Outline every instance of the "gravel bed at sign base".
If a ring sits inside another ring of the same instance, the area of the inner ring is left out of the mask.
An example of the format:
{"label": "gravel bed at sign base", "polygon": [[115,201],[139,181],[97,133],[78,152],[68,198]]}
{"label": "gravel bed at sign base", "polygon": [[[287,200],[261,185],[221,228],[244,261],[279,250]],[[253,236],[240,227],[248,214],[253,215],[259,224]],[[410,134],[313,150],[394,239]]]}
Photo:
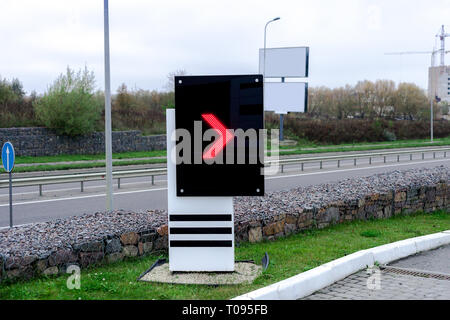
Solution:
{"label": "gravel bed at sign base", "polygon": [[[265,239],[270,240],[306,229],[321,228],[331,224],[355,219],[386,218],[401,212],[430,211],[441,209],[450,210],[450,172],[447,166],[405,170],[397,170],[387,173],[358,178],[350,178],[338,182],[267,193],[264,197],[238,197],[234,198],[235,218],[235,238],[237,242],[244,241],[257,242]],[[105,260],[111,262],[148,253],[167,249],[167,212],[152,210],[140,212],[119,210],[111,212],[101,212],[0,230],[0,278],[29,278],[39,274],[51,274],[62,273],[69,264],[77,264],[83,267]]]}

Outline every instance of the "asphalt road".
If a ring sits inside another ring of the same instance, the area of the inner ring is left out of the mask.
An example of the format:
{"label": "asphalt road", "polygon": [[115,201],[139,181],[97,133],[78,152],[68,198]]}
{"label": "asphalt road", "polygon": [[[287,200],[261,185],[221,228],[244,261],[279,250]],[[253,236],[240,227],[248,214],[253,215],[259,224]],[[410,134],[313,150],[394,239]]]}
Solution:
{"label": "asphalt road", "polygon": [[[44,196],[39,196],[38,187],[20,187],[14,188],[14,225],[45,221],[53,219],[105,210],[106,203],[104,181],[92,181],[84,184],[84,192],[80,192],[80,183],[75,183],[44,186]],[[283,174],[266,177],[266,191],[288,189],[299,186],[305,186],[336,181],[351,177],[358,177],[400,169],[430,167],[443,165],[450,166],[450,158],[443,159],[437,156],[435,160],[431,154],[427,154],[423,161],[420,155],[415,155],[413,161],[409,161],[409,155],[402,156],[399,163],[396,156],[388,158],[387,164],[381,159],[373,159],[371,165],[364,159],[358,160],[358,165],[354,166],[353,160],[341,161],[341,167],[337,168],[336,161],[323,163],[323,169],[319,169],[318,163],[306,164],[302,173],[298,165],[286,166]],[[132,210],[167,209],[166,181],[164,176],[156,178],[154,187],[150,182],[150,177],[122,179],[120,191],[116,186],[114,201],[116,208]],[[9,226],[8,189],[0,189],[0,227]]]}

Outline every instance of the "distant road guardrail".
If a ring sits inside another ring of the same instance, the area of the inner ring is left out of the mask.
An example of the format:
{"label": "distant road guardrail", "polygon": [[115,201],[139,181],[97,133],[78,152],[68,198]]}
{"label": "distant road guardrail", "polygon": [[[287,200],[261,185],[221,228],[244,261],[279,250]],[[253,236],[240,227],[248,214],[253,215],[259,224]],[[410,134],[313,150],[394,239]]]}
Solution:
{"label": "distant road guardrail", "polygon": [[447,152],[450,151],[450,147],[448,148],[422,149],[411,150],[391,151],[365,153],[345,155],[341,155],[318,157],[309,157],[297,158],[281,159],[277,161],[271,161],[274,162],[278,162],[281,168],[282,173],[285,165],[297,164],[301,164],[301,170],[303,171],[303,167],[304,163],[318,162],[320,164],[320,168],[322,170],[323,162],[327,162],[335,160],[337,161],[337,167],[340,167],[340,161],[343,160],[354,159],[354,165],[357,166],[357,159],[364,158],[369,158],[369,164],[372,164],[372,159],[378,157],[382,157],[385,164],[387,156],[397,155],[397,162],[399,162],[401,155],[410,154],[410,161],[412,161],[412,154],[422,154],[422,159],[424,159],[425,153],[433,153],[433,158],[436,158],[436,152],[442,152],[445,159],[447,156]]}
{"label": "distant road guardrail", "polygon": [[[435,159],[437,153],[442,153],[442,157],[446,159],[449,148],[421,149],[396,151],[382,152],[376,152],[355,154],[312,157],[291,158],[272,161],[266,163],[278,163],[283,174],[285,165],[301,165],[301,171],[304,171],[304,163],[319,163],[319,169],[323,169],[323,162],[337,161],[337,166],[339,169],[342,160],[346,160],[353,159],[356,167],[358,159],[368,158],[370,164],[372,164],[372,158],[382,157],[385,164],[388,156],[397,155],[397,162],[400,162],[400,155],[408,155],[411,162],[414,154],[421,154],[423,160],[426,153],[433,153],[433,159]],[[39,186],[39,194],[42,195],[42,186],[45,185],[67,183],[80,182],[81,192],[84,192],[84,182],[91,181],[105,180],[105,172],[91,172],[89,173],[81,173],[62,175],[34,177],[29,177],[13,178],[13,187],[34,186]],[[113,179],[117,179],[118,188],[120,188],[121,179],[146,176],[150,176],[153,186],[155,176],[167,175],[167,170],[165,166],[159,168],[141,169],[117,171],[113,172]],[[0,188],[5,188],[9,186],[9,179],[0,180]]]}

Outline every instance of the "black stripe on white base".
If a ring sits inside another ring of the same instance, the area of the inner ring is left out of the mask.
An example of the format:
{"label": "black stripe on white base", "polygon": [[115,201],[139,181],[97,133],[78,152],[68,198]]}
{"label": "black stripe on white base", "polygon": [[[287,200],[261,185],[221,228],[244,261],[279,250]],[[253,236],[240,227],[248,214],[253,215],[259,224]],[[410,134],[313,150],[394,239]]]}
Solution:
{"label": "black stripe on white base", "polygon": [[232,247],[232,240],[173,240],[171,241],[170,242],[170,247]]}

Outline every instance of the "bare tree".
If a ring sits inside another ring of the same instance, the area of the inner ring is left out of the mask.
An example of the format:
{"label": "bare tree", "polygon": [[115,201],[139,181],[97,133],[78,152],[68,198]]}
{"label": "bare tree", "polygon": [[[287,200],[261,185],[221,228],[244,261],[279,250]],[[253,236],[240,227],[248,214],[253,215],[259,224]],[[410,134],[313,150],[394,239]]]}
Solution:
{"label": "bare tree", "polygon": [[182,76],[187,75],[187,74],[186,70],[182,69],[180,69],[169,73],[167,76],[167,82],[165,86],[163,87],[169,92],[173,92],[175,87],[174,82],[175,75],[176,76]]}
{"label": "bare tree", "polygon": [[393,105],[396,88],[394,81],[390,80],[377,80],[374,85],[374,107],[373,111],[378,118],[385,117],[392,112]]}
{"label": "bare tree", "polygon": [[370,115],[373,109],[374,101],[374,84],[367,80],[363,80],[365,81],[360,81],[356,84],[355,89],[358,99],[359,118],[365,118],[368,114]]}

